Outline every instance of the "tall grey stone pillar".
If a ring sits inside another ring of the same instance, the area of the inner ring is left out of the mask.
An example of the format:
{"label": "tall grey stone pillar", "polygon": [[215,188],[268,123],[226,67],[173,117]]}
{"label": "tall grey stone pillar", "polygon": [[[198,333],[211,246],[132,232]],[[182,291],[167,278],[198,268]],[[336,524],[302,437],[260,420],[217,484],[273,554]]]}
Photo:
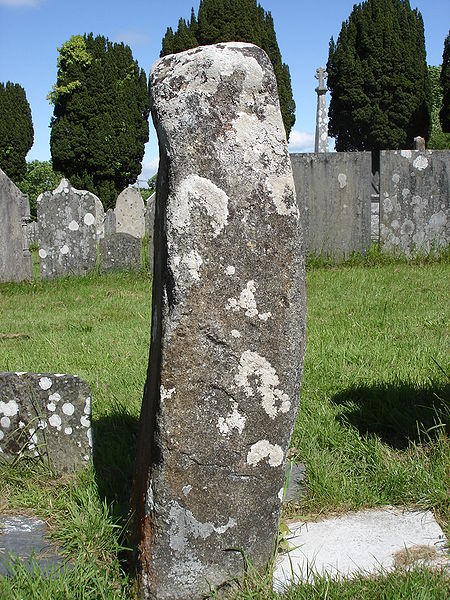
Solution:
{"label": "tall grey stone pillar", "polygon": [[326,95],[327,89],[324,81],[327,77],[327,72],[321,67],[316,70],[315,78],[319,81],[318,85],[315,89],[317,96],[316,130],[315,135],[315,153],[329,152],[328,141],[328,121],[326,103]]}
{"label": "tall grey stone pillar", "polygon": [[152,115],[160,145],[160,163],[157,183],[152,328],[150,361],[141,414],[137,463],[132,498],[141,598],[193,600],[243,573],[244,563],[239,548],[260,569],[272,558],[281,510],[286,456],[297,413],[301,381],[305,333],[305,287],[302,236],[289,154],[279,106],[276,81],[269,58],[259,47],[244,43],[222,43],[164,57],[153,65],[150,76]]}

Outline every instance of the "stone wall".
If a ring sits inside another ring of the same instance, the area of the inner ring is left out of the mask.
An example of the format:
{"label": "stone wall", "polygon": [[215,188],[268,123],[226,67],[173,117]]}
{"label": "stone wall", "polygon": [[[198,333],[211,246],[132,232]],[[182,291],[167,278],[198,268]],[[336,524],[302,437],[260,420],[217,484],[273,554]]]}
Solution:
{"label": "stone wall", "polygon": [[370,244],[371,218],[371,154],[367,152],[346,153],[290,154],[297,196],[302,222],[304,228],[305,250],[307,254],[325,254],[340,258],[348,257],[353,251],[365,252]]}

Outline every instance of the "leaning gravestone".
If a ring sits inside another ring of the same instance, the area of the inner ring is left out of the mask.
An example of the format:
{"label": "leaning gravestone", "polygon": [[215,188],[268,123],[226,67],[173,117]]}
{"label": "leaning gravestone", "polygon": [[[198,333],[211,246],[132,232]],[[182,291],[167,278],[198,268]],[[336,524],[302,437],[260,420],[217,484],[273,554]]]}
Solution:
{"label": "leaning gravestone", "polygon": [[141,261],[142,247],[141,240],[126,233],[114,233],[100,240],[99,248],[100,258],[100,268],[101,272],[105,272],[125,270],[139,270],[141,266]]}
{"label": "leaning gravestone", "polygon": [[91,457],[92,440],[91,419],[91,393],[88,385],[76,376],[65,374],[46,374],[1,372],[0,380],[0,458],[8,460],[22,458],[41,460],[49,464],[57,473],[72,472],[80,469]]}
{"label": "leaning gravestone", "polygon": [[0,168],[0,282],[32,280],[33,276],[32,258],[28,248],[28,243],[26,233],[26,225],[30,219],[30,211],[28,197],[22,193],[6,174]]}
{"label": "leaning gravestone", "polygon": [[130,188],[125,188],[119,195],[116,202],[115,212],[116,220],[116,232],[120,232],[127,233],[135,237],[142,239],[145,234],[145,209],[142,197],[136,189]]}
{"label": "leaning gravestone", "polygon": [[262,50],[250,44],[232,43],[204,47],[165,57],[153,65],[150,78],[152,112],[161,150],[156,212],[151,356],[142,407],[136,471],[132,499],[142,598],[194,599],[244,573],[242,552],[256,568],[263,568],[273,555],[282,503],[286,456],[296,416],[300,391],[305,333],[305,285],[302,237],[290,161],[279,105],[276,81],[270,60]]}
{"label": "leaning gravestone", "polygon": [[62,179],[58,187],[52,192],[45,192],[38,197],[37,202],[39,256],[40,260],[40,273],[42,278],[52,278],[72,274],[83,274],[96,268],[97,260],[97,247],[98,239],[102,237],[104,214],[103,208],[98,198],[90,192],[77,190],[70,185],[69,181]]}

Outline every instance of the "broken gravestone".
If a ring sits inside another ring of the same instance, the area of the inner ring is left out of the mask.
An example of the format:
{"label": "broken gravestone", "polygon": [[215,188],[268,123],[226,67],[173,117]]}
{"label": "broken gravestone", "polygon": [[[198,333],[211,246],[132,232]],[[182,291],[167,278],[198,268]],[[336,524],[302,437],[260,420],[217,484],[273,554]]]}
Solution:
{"label": "broken gravestone", "polygon": [[58,473],[77,471],[90,460],[92,444],[91,415],[91,393],[88,385],[76,376],[65,374],[45,374],[0,372],[0,458],[12,461],[21,458],[44,461]]}
{"label": "broken gravestone", "polygon": [[256,568],[263,568],[273,555],[282,503],[286,456],[297,412],[300,391],[305,333],[305,281],[301,230],[290,161],[272,66],[266,54],[255,46],[243,43],[229,43],[198,48],[164,58],[153,65],[150,78],[152,113],[161,149],[156,209],[155,250],[151,355],[141,414],[137,463],[132,498],[135,521],[135,542],[139,561],[141,597],[162,599],[194,599],[244,573],[243,553]]}
{"label": "broken gravestone", "polygon": [[131,188],[125,188],[119,195],[116,202],[115,212],[116,222],[116,232],[127,233],[135,237],[142,239],[145,234],[145,206],[141,195],[138,190]]}
{"label": "broken gravestone", "polygon": [[26,234],[26,225],[30,219],[30,210],[28,196],[22,193],[7,175],[0,168],[0,282],[33,280],[33,270],[31,253],[28,248],[28,242]]}
{"label": "broken gravestone", "polygon": [[62,179],[58,187],[53,191],[44,192],[37,198],[38,235],[40,270],[41,278],[51,278],[73,274],[84,274],[96,268],[97,262],[97,247],[98,241],[103,235],[104,212],[100,201],[92,192],[78,190],[72,187],[68,180]]}
{"label": "broken gravestone", "polygon": [[107,272],[125,270],[132,270],[136,271],[140,269],[142,257],[142,246],[141,239],[132,236],[126,233],[113,233],[101,239],[99,244],[100,262],[100,268],[101,272]]}

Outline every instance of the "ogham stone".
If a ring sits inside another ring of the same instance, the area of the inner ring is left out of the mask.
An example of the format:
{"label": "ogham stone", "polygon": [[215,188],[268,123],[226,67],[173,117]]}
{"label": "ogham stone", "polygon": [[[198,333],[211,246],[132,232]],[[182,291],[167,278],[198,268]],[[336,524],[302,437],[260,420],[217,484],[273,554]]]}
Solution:
{"label": "ogham stone", "polygon": [[241,575],[245,566],[239,548],[257,568],[263,568],[273,555],[281,509],[286,455],[298,408],[304,350],[306,301],[301,229],[288,150],[280,111],[275,77],[268,56],[258,47],[240,42],[197,48],[161,59],[152,66],[150,81],[152,114],[160,145],[160,163],[157,189],[152,329],[150,361],[141,414],[137,464],[132,498],[141,598],[200,599],[204,593]]}

